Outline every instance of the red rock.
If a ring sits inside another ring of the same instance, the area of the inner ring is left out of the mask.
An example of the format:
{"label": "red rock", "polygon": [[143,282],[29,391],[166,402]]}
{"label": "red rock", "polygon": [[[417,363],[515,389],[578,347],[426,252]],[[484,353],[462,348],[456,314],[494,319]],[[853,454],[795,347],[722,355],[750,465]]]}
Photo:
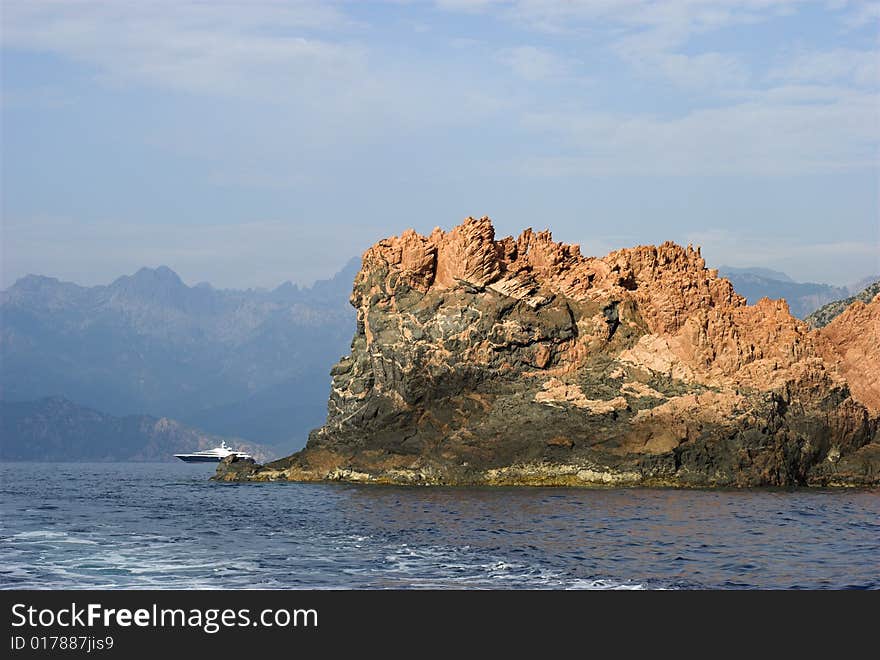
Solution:
{"label": "red rock", "polygon": [[819,354],[829,363],[833,364],[846,380],[855,398],[876,413],[880,412],[880,294],[867,304],[860,301],[855,302],[823,328],[814,331],[817,341]]}

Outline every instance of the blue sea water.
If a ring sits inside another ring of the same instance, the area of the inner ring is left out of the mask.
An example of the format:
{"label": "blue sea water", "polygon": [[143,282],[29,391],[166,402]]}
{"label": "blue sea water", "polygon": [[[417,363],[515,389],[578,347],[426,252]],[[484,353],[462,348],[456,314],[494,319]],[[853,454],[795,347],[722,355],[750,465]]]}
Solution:
{"label": "blue sea water", "polygon": [[880,490],[708,491],[634,489],[450,488],[407,488],[334,484],[219,484],[208,481],[214,465],[160,464],[88,464],[0,463],[0,588],[577,588],[880,588]]}

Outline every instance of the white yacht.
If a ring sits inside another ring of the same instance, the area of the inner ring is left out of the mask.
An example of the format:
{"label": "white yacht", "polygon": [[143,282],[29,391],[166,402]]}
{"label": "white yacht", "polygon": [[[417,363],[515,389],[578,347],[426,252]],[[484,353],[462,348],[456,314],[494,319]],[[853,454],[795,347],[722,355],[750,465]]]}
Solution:
{"label": "white yacht", "polygon": [[175,454],[176,457],[185,462],[219,462],[230,455],[234,455],[241,459],[253,458],[247,453],[234,450],[227,445],[223,440],[221,446],[206,450],[185,454]]}

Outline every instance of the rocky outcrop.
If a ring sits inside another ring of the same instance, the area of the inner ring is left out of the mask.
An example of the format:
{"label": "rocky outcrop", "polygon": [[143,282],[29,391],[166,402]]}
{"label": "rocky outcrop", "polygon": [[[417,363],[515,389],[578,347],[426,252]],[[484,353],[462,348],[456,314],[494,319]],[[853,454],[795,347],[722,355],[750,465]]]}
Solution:
{"label": "rocky outcrop", "polygon": [[[410,231],[367,249],[350,298],[359,319],[350,354],[333,367],[327,424],[311,433],[305,450],[265,466],[219,467],[218,480],[331,480],[423,484],[473,484],[722,486],[872,484],[879,480],[877,401],[850,393],[853,361],[843,333],[818,335],[790,314],[785,301],[764,299],[750,306],[716,270],[707,269],[699,250],[670,243],[619,250],[602,258],[584,257],[577,246],[554,242],[549,232],[524,231],[519,237],[496,240],[490,219],[468,219],[451,231],[422,236]],[[860,331],[880,341],[875,324]],[[877,355],[866,358],[876,372]]]}
{"label": "rocky outcrop", "polygon": [[846,379],[852,392],[853,397],[872,410],[880,410],[880,292],[869,302],[855,301],[827,325],[816,332],[819,352],[829,364],[833,364]]}

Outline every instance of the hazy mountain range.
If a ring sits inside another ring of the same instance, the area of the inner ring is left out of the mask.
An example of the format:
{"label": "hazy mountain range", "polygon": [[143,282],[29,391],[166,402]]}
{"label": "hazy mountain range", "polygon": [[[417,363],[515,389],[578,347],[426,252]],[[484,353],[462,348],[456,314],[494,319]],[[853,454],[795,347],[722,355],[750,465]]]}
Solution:
{"label": "hazy mountain range", "polygon": [[[237,437],[269,447],[280,456],[302,447],[310,430],[324,424],[332,365],[348,351],[355,327],[355,312],[348,302],[359,261],[354,259],[335,277],[302,289],[288,282],[272,290],[219,290],[206,283],[188,287],[169,267],[143,268],[108,285],[87,287],[31,274],[0,294],[0,385],[3,401],[28,402],[2,408],[4,445],[12,433],[25,433],[44,456],[51,453],[45,442],[79,452],[90,433],[96,444],[111,443],[114,434],[122,433],[121,447],[150,441],[150,432],[138,434],[124,429],[154,425],[164,417],[195,435],[180,432],[174,437]],[[848,288],[796,282],[783,273],[766,269],[723,267],[719,269],[751,303],[764,296],[787,299],[794,314],[802,318],[825,303],[852,295]],[[24,411],[34,419],[51,419],[71,437],[66,446],[60,437],[50,440],[50,423],[22,422]],[[160,454],[169,454],[167,437]],[[129,456],[142,456],[133,448]]]}
{"label": "hazy mountain range", "polygon": [[[0,401],[0,460],[20,460],[63,461],[72,459],[94,461],[175,461],[174,454],[212,448],[219,445],[223,438],[186,426],[174,420],[140,415],[117,417],[78,405],[63,398],[51,397],[35,401],[19,402]],[[238,439],[231,439],[230,445],[247,452],[260,461],[273,458],[275,453],[262,446]]]}
{"label": "hazy mountain range", "polygon": [[0,295],[0,384],[3,400],[23,401],[58,395],[115,416],[142,414],[175,419],[224,436],[238,436],[289,451],[303,444],[308,430],[323,423],[329,386],[329,368],[348,348],[355,324],[355,312],[347,302],[358,263],[353,261],[333,278],[302,290],[288,282],[272,290],[218,290],[206,284],[189,287],[168,267],[145,268],[105,286],[86,287],[41,276],[25,276]]}
{"label": "hazy mountain range", "polygon": [[803,319],[825,304],[851,296],[862,290],[878,277],[868,278],[845,287],[839,287],[827,284],[796,282],[784,273],[766,268],[739,268],[722,265],[719,269],[720,275],[730,280],[737,292],[747,298],[749,303],[753,304],[762,297],[768,297],[772,299],[784,298],[788,303],[792,314],[797,317]]}

